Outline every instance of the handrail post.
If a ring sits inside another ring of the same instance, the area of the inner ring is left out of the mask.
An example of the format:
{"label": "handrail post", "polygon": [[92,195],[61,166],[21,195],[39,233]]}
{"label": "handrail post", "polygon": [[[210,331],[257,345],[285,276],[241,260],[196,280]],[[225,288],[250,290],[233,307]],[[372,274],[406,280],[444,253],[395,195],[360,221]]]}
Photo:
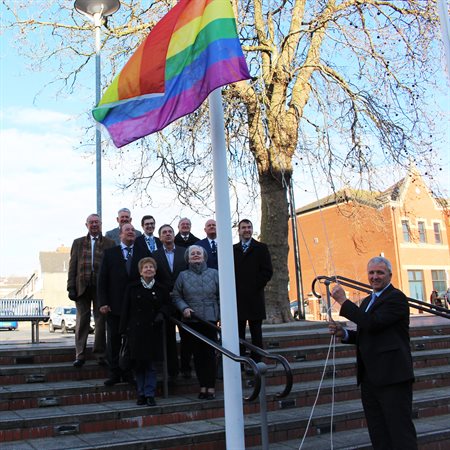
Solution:
{"label": "handrail post", "polygon": [[326,285],[327,301],[327,309],[328,317],[330,321],[332,320],[331,301],[330,287],[331,281],[329,280],[327,280],[323,283]]}
{"label": "handrail post", "polygon": [[167,357],[167,346],[166,325],[166,318],[163,322],[163,334],[162,332],[163,338],[163,396],[164,398],[168,398],[168,378]]}
{"label": "handrail post", "polygon": [[266,379],[267,365],[262,362],[258,362],[257,365],[259,369],[261,376],[261,386],[259,394],[260,409],[261,431],[261,446],[262,450],[269,450],[268,428],[267,413],[266,388]]}

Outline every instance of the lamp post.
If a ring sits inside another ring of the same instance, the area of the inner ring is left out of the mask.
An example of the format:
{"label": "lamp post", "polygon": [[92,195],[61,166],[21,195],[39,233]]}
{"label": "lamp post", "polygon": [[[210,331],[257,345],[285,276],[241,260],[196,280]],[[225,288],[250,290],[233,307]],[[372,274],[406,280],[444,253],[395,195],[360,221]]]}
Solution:
{"label": "lamp post", "polygon": [[[120,7],[120,0],[76,0],[74,4],[75,10],[81,14],[89,18],[94,24],[95,31],[96,67],[95,76],[96,96],[95,103],[98,104],[100,100],[101,88],[101,77],[100,54],[101,43],[100,32],[103,18],[114,14]],[[97,213],[101,218],[102,212],[102,188],[101,165],[101,133],[100,124],[97,123],[96,128],[96,189]]]}

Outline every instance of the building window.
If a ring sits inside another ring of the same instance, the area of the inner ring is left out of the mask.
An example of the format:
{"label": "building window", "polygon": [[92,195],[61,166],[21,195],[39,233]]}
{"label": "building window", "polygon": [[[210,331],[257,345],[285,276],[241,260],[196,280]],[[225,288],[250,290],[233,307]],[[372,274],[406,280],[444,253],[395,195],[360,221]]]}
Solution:
{"label": "building window", "polygon": [[403,238],[404,242],[410,242],[410,232],[409,221],[407,220],[402,220],[402,228]]}
{"label": "building window", "polygon": [[439,292],[446,291],[447,287],[446,278],[446,274],[445,270],[431,270],[432,280],[433,289]]}
{"label": "building window", "polygon": [[423,272],[420,270],[408,270],[408,278],[410,295],[411,297],[419,300],[424,301],[424,291]]}
{"label": "building window", "polygon": [[442,239],[441,232],[440,223],[433,223],[433,225],[435,241],[436,244],[442,244]]}
{"label": "building window", "polygon": [[425,243],[427,242],[426,235],[425,222],[421,221],[417,223],[419,224],[418,225],[419,239],[420,243]]}

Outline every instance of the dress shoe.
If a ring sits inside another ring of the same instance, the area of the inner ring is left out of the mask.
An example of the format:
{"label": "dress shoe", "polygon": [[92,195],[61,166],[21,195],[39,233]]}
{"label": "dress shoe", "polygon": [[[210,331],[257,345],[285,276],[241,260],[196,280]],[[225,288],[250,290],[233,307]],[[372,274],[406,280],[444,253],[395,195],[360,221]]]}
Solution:
{"label": "dress shoe", "polygon": [[146,400],[145,396],[141,395],[139,395],[137,399],[136,404],[142,406],[140,405],[145,405],[147,404],[147,400]]}
{"label": "dress shoe", "polygon": [[97,361],[98,365],[103,366],[108,366],[108,363],[106,359],[104,358],[98,358]]}
{"label": "dress shoe", "polygon": [[205,392],[200,392],[198,395],[198,399],[206,399],[207,397],[207,393]]}
{"label": "dress shoe", "polygon": [[150,397],[152,396],[146,398],[146,402],[147,406],[156,406],[156,403],[154,397]]}
{"label": "dress shoe", "polygon": [[76,359],[73,363],[73,366],[78,368],[82,367],[85,363],[85,361],[80,359]]}
{"label": "dress shoe", "polygon": [[211,400],[215,399],[215,393],[209,392],[208,392],[204,395],[206,395],[205,398],[207,400]]}
{"label": "dress shoe", "polygon": [[113,376],[106,380],[105,379],[104,385],[107,386],[112,386],[121,382],[120,377],[116,376]]}
{"label": "dress shoe", "polygon": [[190,379],[192,378],[191,371],[189,370],[187,370],[182,372],[182,375],[184,379]]}

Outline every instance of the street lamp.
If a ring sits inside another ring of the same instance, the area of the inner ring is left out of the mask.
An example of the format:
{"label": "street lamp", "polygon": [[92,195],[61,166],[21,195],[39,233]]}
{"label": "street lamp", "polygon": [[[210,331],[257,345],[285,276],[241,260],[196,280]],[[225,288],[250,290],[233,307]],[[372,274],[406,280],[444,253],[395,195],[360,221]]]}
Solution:
{"label": "street lamp", "polygon": [[[100,31],[103,18],[114,14],[120,7],[120,0],[76,0],[74,3],[75,10],[81,14],[88,17],[94,24],[95,29],[96,67],[96,105],[100,102],[101,85],[100,46],[101,48]],[[101,133],[100,124],[97,123],[96,128],[96,185],[97,207],[97,213],[101,218],[102,212],[102,198],[101,175]]]}

